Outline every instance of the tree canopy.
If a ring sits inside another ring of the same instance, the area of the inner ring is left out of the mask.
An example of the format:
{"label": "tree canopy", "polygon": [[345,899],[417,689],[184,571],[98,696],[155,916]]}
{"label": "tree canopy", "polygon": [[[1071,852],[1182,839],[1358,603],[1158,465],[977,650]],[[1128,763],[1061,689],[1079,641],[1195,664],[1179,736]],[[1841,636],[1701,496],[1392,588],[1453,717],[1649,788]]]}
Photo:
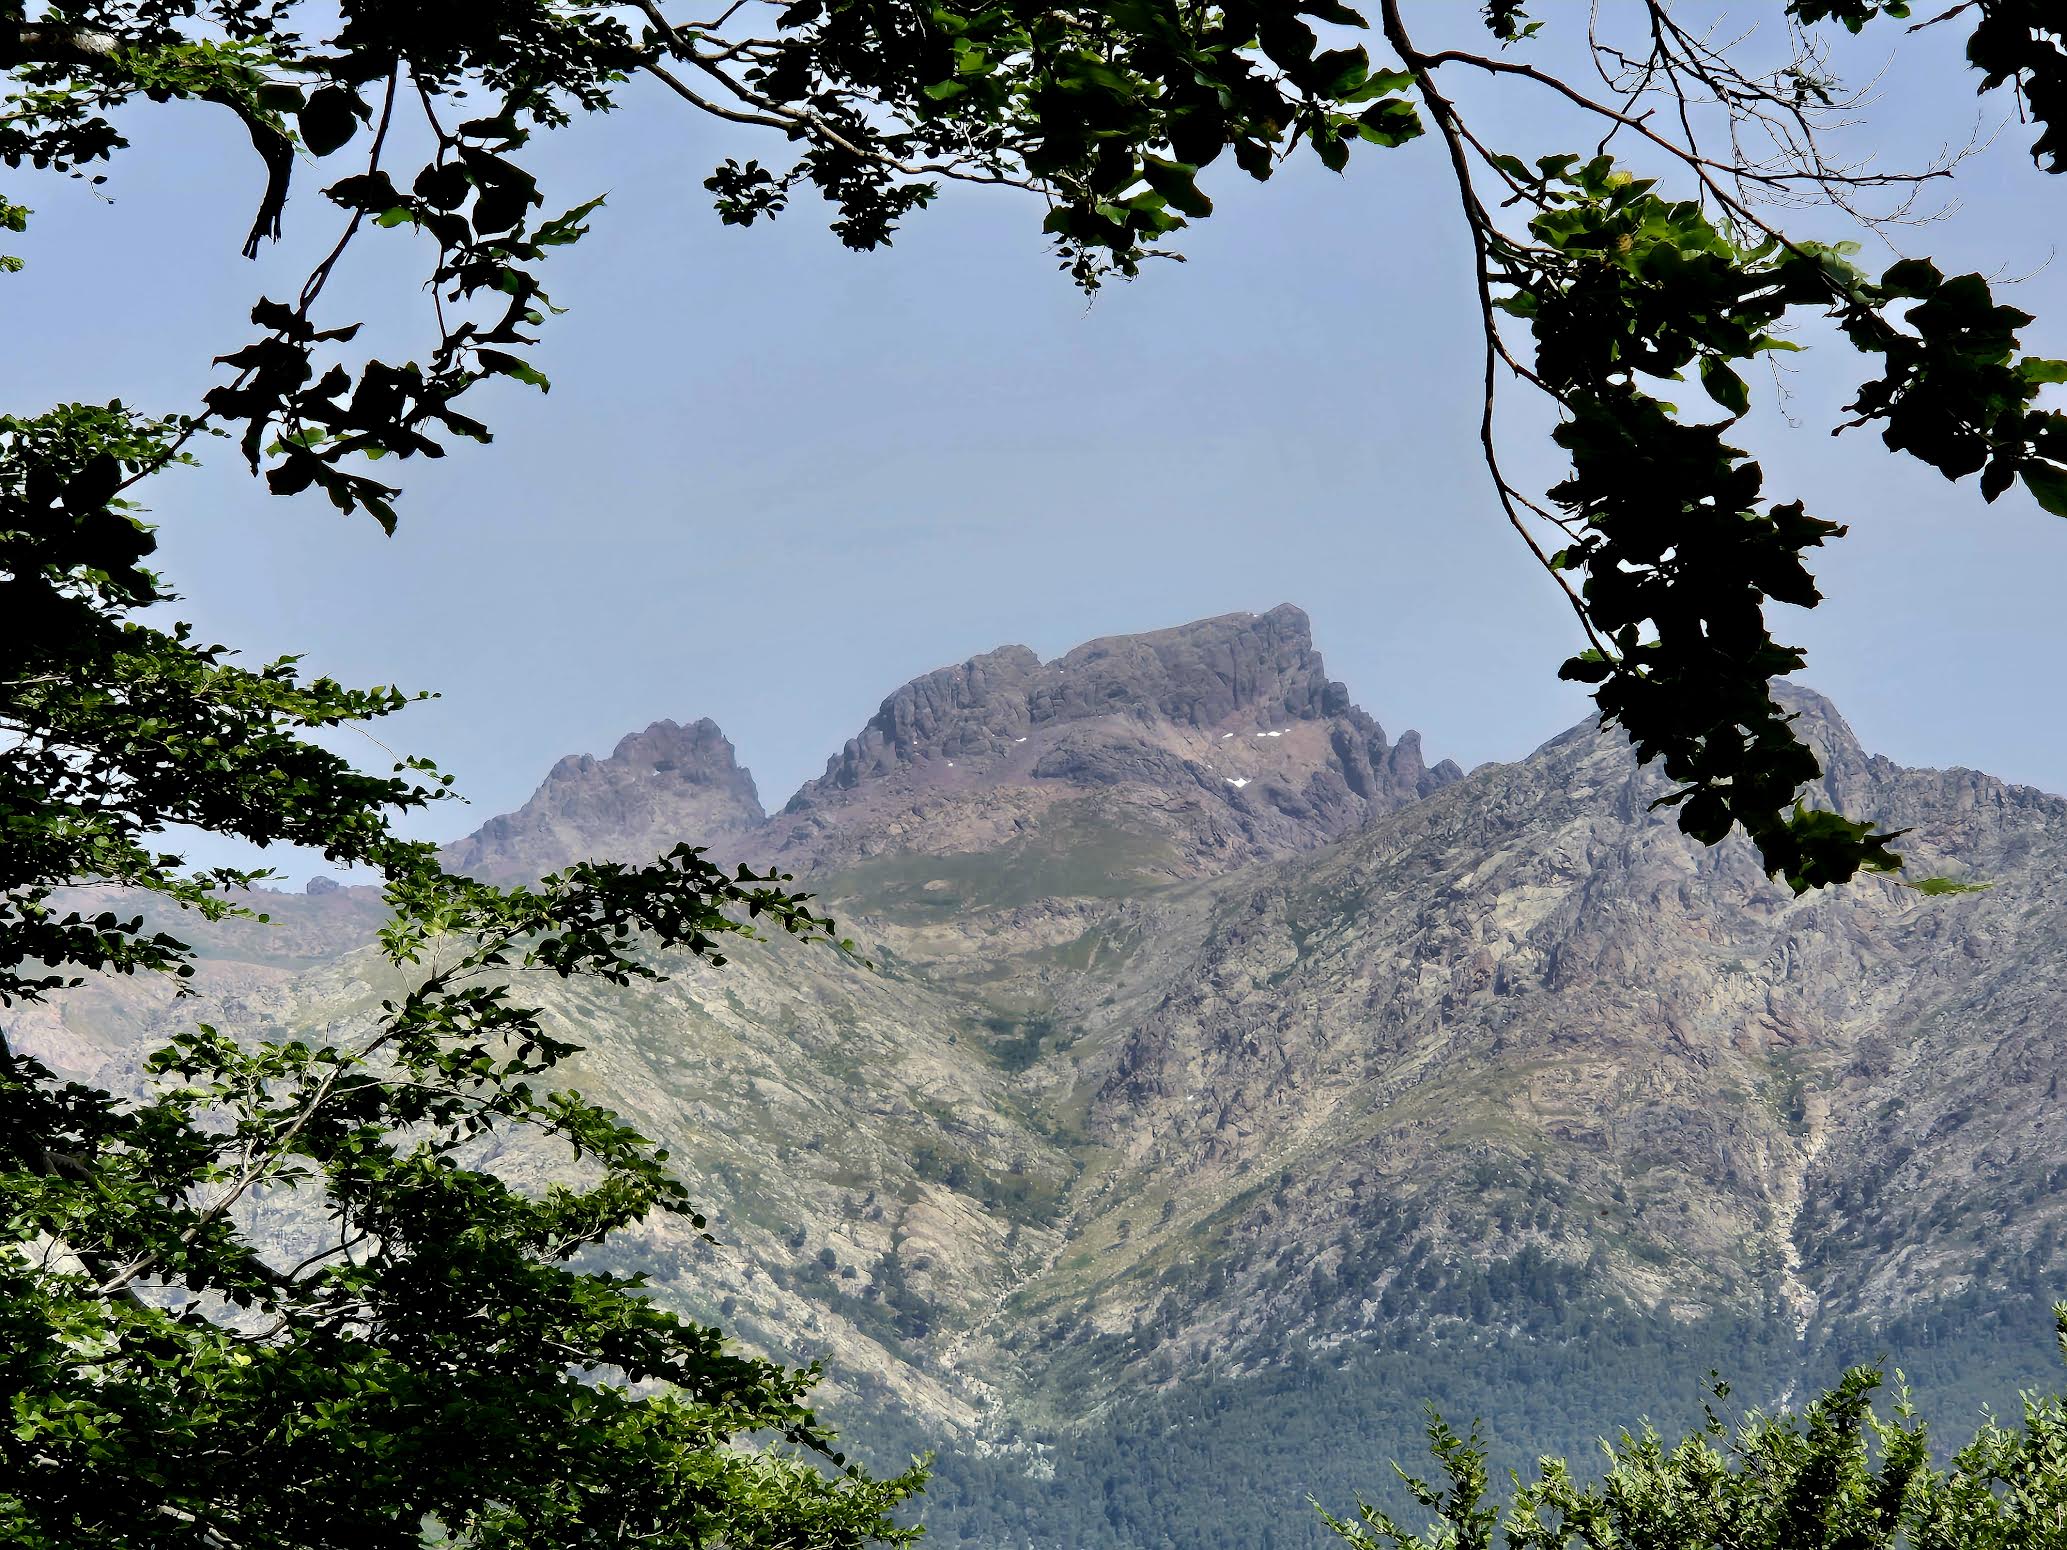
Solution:
{"label": "tree canopy", "polygon": [[[1505,1511],[1487,1501],[1489,1477],[1477,1430],[1462,1436],[1437,1415],[1427,1431],[1440,1479],[1399,1474],[1432,1520],[1419,1532],[1366,1502],[1352,1518],[1322,1514],[1330,1529],[1356,1550],[1491,1550],[1497,1540],[1509,1550],[1598,1550],[1607,1546],[1731,1546],[1749,1550],[1816,1550],[1841,1546],[1875,1550],[1957,1550],[2054,1544],[2067,1506],[2067,1407],[2057,1395],[2026,1393],[2020,1427],[1991,1420],[1942,1466],[1933,1465],[1930,1432],[1900,1389],[1887,1417],[1872,1408],[1884,1375],[1873,1367],[1856,1367],[1800,1410],[1754,1414],[1733,1430],[1710,1407],[1703,1428],[1671,1445],[1648,1425],[1604,1445],[1606,1472],[1589,1483],[1561,1457],[1539,1460],[1537,1479],[1515,1485]],[[2067,1351],[2067,1303],[2054,1312]],[[1716,1383],[1718,1399],[1728,1399],[1728,1384]]]}

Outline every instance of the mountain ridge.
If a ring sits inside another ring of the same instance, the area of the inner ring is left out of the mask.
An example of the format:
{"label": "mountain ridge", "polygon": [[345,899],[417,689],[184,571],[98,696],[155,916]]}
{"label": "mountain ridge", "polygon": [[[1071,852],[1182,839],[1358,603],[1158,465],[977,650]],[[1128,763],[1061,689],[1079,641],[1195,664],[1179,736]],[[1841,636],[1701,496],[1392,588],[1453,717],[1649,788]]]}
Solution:
{"label": "mountain ridge", "polygon": [[660,722],[623,740],[606,760],[571,754],[557,763],[531,800],[445,848],[446,864],[508,881],[589,856],[631,861],[669,832],[711,839],[727,854],[788,867],[860,859],[868,843],[842,844],[859,822],[897,826],[900,841],[923,829],[938,847],[976,847],[1040,820],[1060,799],[1088,792],[1148,816],[1194,871],[1310,848],[1462,777],[1453,760],[1426,765],[1418,732],[1392,740],[1326,671],[1304,612],[1286,603],[1264,613],[1227,614],[1141,634],[1100,637],[1045,663],[1026,646],[1006,646],[915,677],[888,697],[855,735],[772,816],[762,812],[750,775],[714,722]]}

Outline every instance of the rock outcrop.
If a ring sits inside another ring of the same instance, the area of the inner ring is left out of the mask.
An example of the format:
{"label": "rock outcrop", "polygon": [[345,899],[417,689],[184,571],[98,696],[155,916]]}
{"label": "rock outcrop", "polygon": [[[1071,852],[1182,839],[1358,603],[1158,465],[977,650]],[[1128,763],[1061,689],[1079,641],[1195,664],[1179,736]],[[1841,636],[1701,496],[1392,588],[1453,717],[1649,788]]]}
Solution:
{"label": "rock outcrop", "polygon": [[[1095,792],[1104,822],[1152,838],[1164,850],[1167,875],[1201,876],[1261,858],[1311,849],[1461,777],[1454,762],[1426,765],[1417,733],[1392,741],[1326,672],[1303,611],[1284,604],[1263,614],[1229,614],[1162,631],[1094,640],[1046,664],[1025,646],[1009,646],[917,678],[886,699],[867,725],[786,806],[771,831],[786,864],[835,864],[891,849],[972,850],[1024,833],[1059,801]],[[876,844],[884,828],[895,828],[894,843]]]}
{"label": "rock outcrop", "polygon": [[738,764],[733,746],[715,723],[707,718],[683,726],[665,719],[621,740],[607,759],[571,754],[555,764],[533,797],[518,811],[496,817],[442,853],[448,869],[492,881],[531,880],[580,859],[648,862],[683,842],[720,845],[758,826],[765,817],[750,771]]}
{"label": "rock outcrop", "polygon": [[1047,664],[1024,646],[1008,646],[917,678],[886,699],[864,728],[768,822],[750,777],[715,724],[662,722],[623,740],[609,758],[565,757],[522,810],[496,818],[444,851],[447,866],[491,880],[529,879],[578,859],[647,860],[682,842],[710,845],[719,854],[824,877],[885,856],[983,853],[1009,843],[1054,896],[1110,892],[1115,877],[1196,878],[1322,845],[1462,777],[1453,761],[1427,765],[1416,732],[1394,740],[1327,675],[1304,612],[1287,604],[1261,614],[1232,614],[1155,632],[1094,640]]}

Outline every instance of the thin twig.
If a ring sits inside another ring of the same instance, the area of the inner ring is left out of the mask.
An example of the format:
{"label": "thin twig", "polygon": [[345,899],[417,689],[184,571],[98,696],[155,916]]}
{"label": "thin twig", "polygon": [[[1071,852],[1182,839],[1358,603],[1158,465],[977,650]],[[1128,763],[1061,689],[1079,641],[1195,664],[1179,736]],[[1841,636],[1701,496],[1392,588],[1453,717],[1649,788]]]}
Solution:
{"label": "thin twig", "polygon": [[1489,234],[1494,225],[1474,189],[1466,146],[1454,106],[1434,84],[1429,67],[1413,45],[1399,14],[1397,0],[1382,0],[1384,34],[1410,70],[1445,142],[1474,250],[1474,272],[1485,342],[1483,397],[1479,431],[1482,452],[1505,517],[1542,568],[1562,589],[1589,642],[1605,657],[1614,658],[1595,629],[1584,602],[1527,527],[1500,464],[1495,436],[1495,412],[1498,362],[1507,353],[1498,335],[1497,314],[1491,291]]}

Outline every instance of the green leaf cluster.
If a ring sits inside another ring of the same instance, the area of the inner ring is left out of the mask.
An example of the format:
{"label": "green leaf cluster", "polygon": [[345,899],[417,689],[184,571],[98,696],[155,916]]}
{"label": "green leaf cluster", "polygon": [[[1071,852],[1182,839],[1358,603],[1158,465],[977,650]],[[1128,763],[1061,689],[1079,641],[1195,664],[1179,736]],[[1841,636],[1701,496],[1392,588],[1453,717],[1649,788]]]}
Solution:
{"label": "green leaf cluster", "polygon": [[[303,677],[292,658],[257,667],[137,616],[174,600],[149,563],[156,538],[122,492],[141,472],[180,458],[191,422],[148,419],[116,403],[0,420],[0,613],[24,627],[0,635],[0,1006],[43,1000],[90,972],[192,974],[189,946],[136,916],[95,908],[78,884],[112,884],[211,915],[252,912],[254,872],[186,873],[164,836],[178,827],[318,850],[335,863],[377,869],[394,913],[379,945],[403,988],[354,1024],[311,1038],[198,1025],[150,1058],[134,1093],[63,1083],[0,1030],[0,1539],[23,1546],[402,1547],[436,1541],[471,1546],[898,1544],[911,1537],[892,1515],[923,1481],[918,1468],[883,1480],[846,1466],[805,1402],[816,1374],[749,1357],[649,1301],[640,1279],[576,1269],[574,1257],[657,1215],[703,1225],[660,1148],[551,1075],[576,1046],[513,991],[529,975],[651,981],[663,947],[722,965],[724,945],[764,927],[830,942],[834,930],[783,877],[723,871],[686,844],[650,866],[582,864],[530,887],[498,889],[440,871],[430,847],[394,835],[393,815],[442,798],[446,779],[417,759],[366,775],[310,737],[393,713],[412,697]],[[513,1143],[537,1150],[554,1182],[527,1192],[486,1163]],[[283,1244],[269,1225],[284,1210],[304,1234]]]}
{"label": "green leaf cluster", "polygon": [[[1498,241],[1488,252],[1494,305],[1527,323],[1536,347],[1527,372],[1564,412],[1553,437],[1571,458],[1569,475],[1549,491],[1570,539],[1553,563],[1580,578],[1577,598],[1596,645],[1564,664],[1564,677],[1595,685],[1599,709],[1679,786],[1666,799],[1686,834],[1713,844],[1739,825],[1757,845],[1767,869],[1801,891],[1900,866],[1891,834],[1802,798],[1822,772],[1769,685],[1805,665],[1800,649],[1774,639],[1765,612],[1770,602],[1813,608],[1821,599],[1805,556],[1846,530],[1791,503],[1767,500],[1761,467],[1726,437],[1751,404],[1743,367],[1793,344],[1784,336],[1798,313],[1829,315],[1858,347],[1886,360],[1884,375],[1860,389],[1852,425],[1878,424],[1889,448],[1919,457],[1952,479],[1979,471],[1982,494],[1992,501],[2018,476],[2050,511],[2067,488],[2067,417],[2035,400],[2067,367],[2018,355],[2017,332],[2030,317],[1994,303],[1981,276],[1945,280],[1926,260],[1900,262],[1875,282],[1855,268],[1847,248],[1731,232],[1694,200],[1672,200],[1603,157],[1554,156],[1529,168],[1509,157],[1501,168],[1533,210],[1526,240]],[[1657,390],[1692,374],[1726,419],[1697,419]]]}
{"label": "green leaf cluster", "polygon": [[115,404],[63,406],[34,419],[0,415],[0,610],[13,624],[0,640],[0,724],[13,736],[0,787],[0,1004],[66,984],[68,968],[185,971],[184,952],[138,923],[51,906],[53,890],[82,878],[153,891],[181,905],[228,911],[220,891],[261,875],[227,870],[189,878],[162,849],[165,830],[183,827],[312,848],[340,864],[414,865],[418,850],[392,838],[386,816],[440,799],[446,781],[421,761],[400,761],[389,775],[367,775],[309,739],[309,732],[386,717],[413,698],[392,686],[355,691],[326,678],[304,679],[293,657],[246,669],[223,646],[198,643],[186,627],[145,624],[142,611],[176,600],[147,562],[156,546],[152,530],[122,491],[145,471],[178,457],[193,428],[187,419],[151,419]]}
{"label": "green leaf cluster", "polygon": [[[236,431],[249,464],[281,495],[319,488],[340,511],[366,510],[392,530],[398,487],[368,470],[378,459],[443,456],[450,437],[488,441],[488,424],[458,404],[478,383],[500,377],[543,388],[546,379],[522,354],[551,308],[537,271],[548,250],[580,238],[599,198],[547,219],[534,175],[518,159],[532,134],[612,106],[626,81],[642,71],[663,81],[697,111],[773,130],[796,151],[785,169],[729,158],[705,181],[723,222],[745,225],[781,212],[798,186],[815,187],[834,208],[831,229],[851,248],[877,248],[949,178],[1038,191],[1064,267],[1086,288],[1113,272],[1132,276],[1161,241],[1213,208],[1197,176],[1224,154],[1261,180],[1300,142],[1338,171],[1356,143],[1396,146],[1421,132],[1405,72],[1374,69],[1363,46],[1330,46],[1334,34],[1366,25],[1347,5],[1248,0],[1212,8],[1146,0],[1076,12],[1017,1],[958,7],[801,0],[775,12],[772,36],[742,43],[664,19],[661,11],[531,0],[425,8],[362,0],[318,8],[302,0],[90,0],[41,25],[0,20],[0,61],[10,85],[0,117],[0,163],[84,174],[128,145],[119,110],[138,100],[216,102],[238,115],[266,169],[266,186],[244,252],[277,235],[297,162],[363,153],[364,165],[322,189],[347,219],[343,237],[291,299],[262,299],[250,314],[260,336],[217,358],[232,374],[205,395],[206,419]],[[433,331],[415,360],[354,359],[355,324],[319,320],[318,302],[354,235],[367,226],[428,234],[438,249],[424,286],[436,299]],[[422,119],[431,158],[408,174],[394,168],[396,115]]]}
{"label": "green leaf cluster", "polygon": [[[627,948],[638,937],[707,950],[712,936],[746,930],[724,907],[741,899],[800,933],[822,924],[790,895],[729,880],[685,847],[659,868],[579,867],[532,890],[500,891],[420,873],[395,890],[400,913],[383,946],[398,968],[439,948],[439,963],[347,1040],[240,1040],[202,1024],[149,1061],[150,1088],[133,1102],[67,1083],[0,1045],[0,1384],[0,1527],[9,1543],[35,1545],[417,1546],[429,1531],[454,1544],[507,1546],[903,1543],[891,1514],[922,1482],[919,1470],[880,1482],[844,1465],[804,1402],[817,1369],[793,1371],[730,1351],[719,1333],[658,1309],[635,1278],[572,1269],[574,1256],[659,1212],[702,1225],[659,1149],[578,1093],[539,1085],[573,1048],[509,993],[510,974],[526,968],[616,980],[655,972]],[[504,1133],[565,1157],[561,1182],[529,1195],[481,1166],[483,1141]],[[262,1198],[269,1212],[299,1200],[319,1229],[288,1253],[273,1249],[246,1205]],[[741,1448],[766,1433],[786,1447]]]}

